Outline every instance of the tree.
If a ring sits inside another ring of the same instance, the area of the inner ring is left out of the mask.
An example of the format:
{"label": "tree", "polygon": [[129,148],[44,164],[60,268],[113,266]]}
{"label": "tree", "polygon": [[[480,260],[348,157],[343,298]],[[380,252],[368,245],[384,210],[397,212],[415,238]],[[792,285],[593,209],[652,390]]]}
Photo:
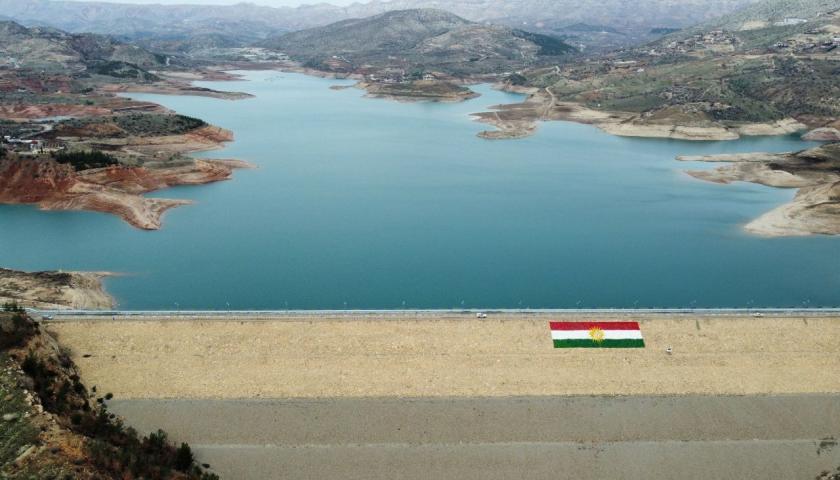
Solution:
{"label": "tree", "polygon": [[526,84],[528,80],[525,76],[518,73],[514,73],[509,76],[506,80],[512,85],[517,86],[521,86]]}
{"label": "tree", "polygon": [[194,456],[188,444],[182,443],[180,447],[177,449],[175,459],[174,468],[179,471],[184,472],[188,472],[194,463]]}

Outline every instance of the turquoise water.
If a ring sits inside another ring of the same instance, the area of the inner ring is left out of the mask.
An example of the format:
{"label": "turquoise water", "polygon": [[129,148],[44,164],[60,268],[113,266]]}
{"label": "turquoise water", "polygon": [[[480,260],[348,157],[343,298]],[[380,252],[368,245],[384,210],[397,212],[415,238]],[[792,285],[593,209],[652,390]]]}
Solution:
{"label": "turquoise water", "polygon": [[0,206],[0,266],[22,269],[108,270],[127,274],[106,283],[124,309],[191,308],[201,309],[432,308],[470,308],[835,306],[840,304],[840,239],[825,237],[765,239],[745,234],[740,227],[750,220],[792,198],[794,192],[742,183],[724,186],[694,180],[681,170],[707,166],[675,162],[675,155],[755,151],[791,151],[808,146],[792,137],[754,138],[733,142],[698,143],[613,137],[589,126],[559,122],[543,124],[536,136],[524,140],[491,142],[474,136],[484,127],[467,116],[490,105],[518,101],[521,97],[477,86],[483,97],[461,104],[405,104],[364,98],[358,89],[335,91],[327,87],[342,82],[275,72],[250,72],[245,82],[201,83],[207,87],[251,92],[257,98],[241,101],[133,94],[235,131],[237,141],[207,157],[246,159],[260,169],[237,171],[234,181],[157,192],[155,196],[195,199],[196,204],[170,211],[160,232],[139,232],[111,215],[81,212],[41,212],[29,206]]}

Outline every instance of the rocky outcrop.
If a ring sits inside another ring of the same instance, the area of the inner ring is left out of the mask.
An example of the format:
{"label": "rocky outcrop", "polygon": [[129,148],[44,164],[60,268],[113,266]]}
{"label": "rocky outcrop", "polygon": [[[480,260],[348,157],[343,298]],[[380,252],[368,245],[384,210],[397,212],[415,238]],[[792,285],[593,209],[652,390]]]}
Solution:
{"label": "rocky outcrop", "polygon": [[802,139],[808,141],[823,141],[836,142],[840,141],[840,131],[836,128],[825,127],[823,128],[819,128],[812,130],[804,135],[803,135]]}
{"label": "rocky outcrop", "polygon": [[45,309],[104,309],[111,308],[114,304],[114,300],[104,291],[101,280],[108,273],[68,272],[24,272],[0,268],[0,304],[15,303],[22,306]]}

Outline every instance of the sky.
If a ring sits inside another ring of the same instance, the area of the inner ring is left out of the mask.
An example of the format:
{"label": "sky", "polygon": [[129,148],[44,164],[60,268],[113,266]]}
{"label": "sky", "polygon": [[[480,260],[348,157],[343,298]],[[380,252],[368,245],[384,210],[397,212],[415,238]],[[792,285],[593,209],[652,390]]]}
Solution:
{"label": "sky", "polygon": [[[335,5],[347,5],[353,3],[358,0],[95,0],[98,1],[104,1],[112,3],[152,4],[186,4],[217,5],[227,5],[240,3],[244,2],[272,6],[297,6],[302,4],[325,3],[329,3]],[[89,0],[72,0],[75,1],[91,1]],[[359,0],[361,4],[367,0]]]}

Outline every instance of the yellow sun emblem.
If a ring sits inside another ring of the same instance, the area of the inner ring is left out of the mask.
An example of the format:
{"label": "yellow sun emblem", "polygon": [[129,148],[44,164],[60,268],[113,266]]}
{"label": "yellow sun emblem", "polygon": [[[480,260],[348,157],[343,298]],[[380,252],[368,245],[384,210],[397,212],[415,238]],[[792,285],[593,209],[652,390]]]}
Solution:
{"label": "yellow sun emblem", "polygon": [[590,337],[594,342],[599,343],[603,342],[605,338],[605,333],[602,329],[597,327],[593,327],[588,332]]}

